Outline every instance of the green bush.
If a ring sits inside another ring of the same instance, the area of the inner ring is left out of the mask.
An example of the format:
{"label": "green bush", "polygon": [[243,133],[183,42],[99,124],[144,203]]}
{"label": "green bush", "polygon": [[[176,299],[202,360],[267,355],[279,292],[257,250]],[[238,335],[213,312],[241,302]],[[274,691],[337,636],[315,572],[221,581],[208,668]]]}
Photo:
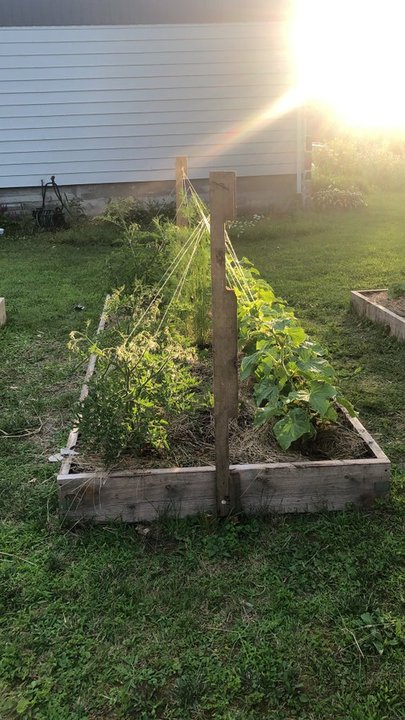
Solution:
{"label": "green bush", "polygon": [[314,192],[324,189],[331,185],[343,189],[352,189],[367,192],[372,188],[399,190],[405,188],[405,150],[402,144],[391,144],[387,141],[380,138],[359,138],[349,135],[342,135],[322,144],[314,145],[312,154],[313,164],[312,180]]}
{"label": "green bush", "polygon": [[4,229],[6,235],[18,237],[32,234],[34,230],[34,225],[32,217],[29,213],[25,211],[23,207],[18,210],[14,208],[10,208],[5,204],[0,205],[0,227]]}
{"label": "green bush", "polygon": [[130,197],[126,198],[121,198],[109,201],[103,214],[104,218],[121,226],[135,224],[145,229],[153,227],[156,220],[174,222],[176,213],[176,206],[175,202],[167,199],[163,200],[149,199],[142,201]]}
{"label": "green bush", "polygon": [[324,189],[319,190],[313,194],[312,202],[315,209],[322,210],[334,209],[343,210],[347,210],[365,207],[367,206],[363,193],[353,188],[343,189],[331,185]]}

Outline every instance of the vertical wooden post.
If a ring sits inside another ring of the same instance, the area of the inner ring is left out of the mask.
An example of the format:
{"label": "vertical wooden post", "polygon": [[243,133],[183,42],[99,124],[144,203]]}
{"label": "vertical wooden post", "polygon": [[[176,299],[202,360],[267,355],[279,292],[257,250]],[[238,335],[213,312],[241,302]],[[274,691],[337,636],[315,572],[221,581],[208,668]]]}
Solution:
{"label": "vertical wooden post", "polygon": [[4,297],[0,297],[0,327],[4,326],[6,323],[6,312],[5,299]]}
{"label": "vertical wooden post", "polygon": [[212,303],[214,384],[215,443],[217,507],[218,514],[222,517],[239,508],[239,490],[231,479],[229,467],[229,419],[236,416],[238,411],[237,331],[237,304],[234,292],[226,288],[225,241],[225,222],[235,217],[235,190],[236,184],[235,173],[227,172],[212,172],[210,176],[210,216],[211,250]]}
{"label": "vertical wooden post", "polygon": [[176,160],[176,225],[179,227],[185,227],[187,224],[187,218],[186,218],[182,208],[184,200],[183,184],[183,180],[187,175],[188,168],[187,161],[187,157],[177,157]]}

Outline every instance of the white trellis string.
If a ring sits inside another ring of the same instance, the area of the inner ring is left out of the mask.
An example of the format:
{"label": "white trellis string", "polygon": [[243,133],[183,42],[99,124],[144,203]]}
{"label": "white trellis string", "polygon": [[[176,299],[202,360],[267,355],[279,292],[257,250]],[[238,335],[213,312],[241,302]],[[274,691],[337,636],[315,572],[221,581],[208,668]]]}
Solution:
{"label": "white trellis string", "polygon": [[162,291],[167,284],[188,251],[195,242],[195,239],[202,227],[201,221],[196,227],[169,267],[163,275],[157,290],[147,307],[133,327],[127,339],[130,340],[133,335],[149,312],[159,297]]}
{"label": "white trellis string", "polygon": [[[245,295],[246,299],[253,301],[253,296],[239,260],[233,246],[226,229],[225,230],[225,239],[226,247],[235,265],[239,272],[239,275],[228,260],[227,264],[230,270],[232,266],[233,275],[232,276],[233,280],[239,288],[243,295]],[[204,207],[199,197],[197,192],[188,177],[187,178],[192,195],[192,196],[200,213],[201,219],[203,220],[208,232],[210,232],[210,223],[208,217],[204,211]]]}
{"label": "white trellis string", "polygon": [[[175,299],[179,297],[182,291],[193,260],[204,233],[204,228],[209,234],[210,230],[210,222],[203,203],[187,175],[183,173],[183,195],[180,206],[187,204],[189,192],[201,219],[168,267],[160,280],[158,287],[152,299],[133,327],[126,340],[129,341],[160,296],[162,291],[172,277],[187,254],[191,251],[185,268],[167,306],[158,326],[157,333],[161,330],[170,308]],[[253,296],[244,272],[228,234],[225,228],[226,264],[226,272],[229,284],[236,286],[247,300],[253,300]]]}
{"label": "white trellis string", "polygon": [[203,229],[204,228],[200,227],[200,232],[195,242],[191,253],[186,266],[178,283],[169,301],[156,331],[157,336],[161,329],[168,314],[170,308],[175,299],[176,299],[180,296],[184,286],[186,279],[199,244],[201,240],[203,233]]}
{"label": "white trellis string", "polygon": [[[236,267],[239,273],[240,283],[244,290],[245,294],[250,301],[254,301],[254,298],[248,282],[245,275],[243,268],[236,253],[226,230],[225,231],[225,240],[226,248],[230,255],[232,260]],[[235,275],[238,276],[238,275],[235,270]]]}

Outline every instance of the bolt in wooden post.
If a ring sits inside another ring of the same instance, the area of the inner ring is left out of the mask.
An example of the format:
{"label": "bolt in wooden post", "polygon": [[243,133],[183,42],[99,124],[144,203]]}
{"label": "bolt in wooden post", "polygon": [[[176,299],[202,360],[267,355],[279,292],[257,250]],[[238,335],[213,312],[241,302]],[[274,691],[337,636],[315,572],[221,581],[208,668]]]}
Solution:
{"label": "bolt in wooden post", "polygon": [[176,223],[178,227],[183,227],[187,226],[187,219],[183,211],[184,191],[183,181],[187,174],[188,170],[187,157],[177,157],[176,160]]}
{"label": "bolt in wooden post", "polygon": [[225,241],[225,222],[235,217],[235,190],[236,182],[235,173],[227,172],[210,172],[210,216],[211,250],[212,302],[214,384],[215,445],[217,508],[218,514],[223,517],[234,511],[239,509],[239,494],[234,479],[230,476],[229,461],[229,420],[237,415],[238,409],[237,333],[237,302],[234,292],[226,288]]}

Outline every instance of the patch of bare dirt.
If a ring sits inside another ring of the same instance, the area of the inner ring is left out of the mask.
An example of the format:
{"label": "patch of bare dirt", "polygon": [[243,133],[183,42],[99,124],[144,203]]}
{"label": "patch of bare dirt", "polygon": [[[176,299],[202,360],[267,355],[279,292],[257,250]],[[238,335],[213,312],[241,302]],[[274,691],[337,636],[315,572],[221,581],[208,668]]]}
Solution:
{"label": "patch of bare dirt", "polygon": [[386,308],[400,316],[405,317],[405,295],[395,299],[389,299],[386,291],[376,293],[370,294],[369,293],[368,297],[371,301],[377,304],[381,305]]}

